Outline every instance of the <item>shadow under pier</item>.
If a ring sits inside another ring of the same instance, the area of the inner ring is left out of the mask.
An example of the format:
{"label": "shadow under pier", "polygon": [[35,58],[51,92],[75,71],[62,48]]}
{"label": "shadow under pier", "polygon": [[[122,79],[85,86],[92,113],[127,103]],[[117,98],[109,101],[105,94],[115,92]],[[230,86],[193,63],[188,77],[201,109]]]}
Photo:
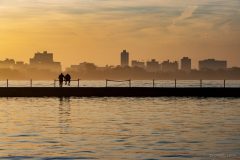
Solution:
{"label": "shadow under pier", "polygon": [[172,97],[229,97],[240,97],[240,88],[162,88],[140,87],[75,87],[67,88],[45,87],[10,87],[6,88],[0,88],[0,97]]}

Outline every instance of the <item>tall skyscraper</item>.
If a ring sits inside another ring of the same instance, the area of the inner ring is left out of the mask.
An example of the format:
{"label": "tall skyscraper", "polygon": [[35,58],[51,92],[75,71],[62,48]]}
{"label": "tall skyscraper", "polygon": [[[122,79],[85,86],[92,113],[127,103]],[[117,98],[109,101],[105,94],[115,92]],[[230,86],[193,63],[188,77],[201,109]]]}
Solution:
{"label": "tall skyscraper", "polygon": [[191,70],[191,59],[187,57],[183,57],[181,60],[181,70],[185,72],[190,72]]}
{"label": "tall skyscraper", "polygon": [[129,53],[125,50],[124,49],[121,53],[121,66],[124,67],[129,66]]}

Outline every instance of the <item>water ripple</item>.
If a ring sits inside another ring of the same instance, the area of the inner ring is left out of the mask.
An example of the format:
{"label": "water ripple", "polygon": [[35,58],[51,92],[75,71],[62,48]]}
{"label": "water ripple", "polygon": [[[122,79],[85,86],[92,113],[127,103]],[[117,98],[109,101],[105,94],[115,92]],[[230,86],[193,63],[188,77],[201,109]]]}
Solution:
{"label": "water ripple", "polygon": [[228,155],[239,155],[240,132],[240,99],[236,98],[176,98],[172,97],[152,98],[78,98],[0,98],[0,159],[109,159],[138,159],[142,160],[169,159],[207,159],[211,155],[223,154]]}

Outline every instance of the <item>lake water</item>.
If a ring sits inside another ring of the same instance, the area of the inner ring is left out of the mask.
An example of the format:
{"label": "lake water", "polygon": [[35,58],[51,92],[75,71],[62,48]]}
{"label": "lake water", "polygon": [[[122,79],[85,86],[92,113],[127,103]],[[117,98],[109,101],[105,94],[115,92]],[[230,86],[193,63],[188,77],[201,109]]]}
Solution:
{"label": "lake water", "polygon": [[158,159],[163,160],[183,160],[187,159],[206,160],[213,160],[240,159],[240,98],[234,98],[141,98],[76,98],[0,98],[0,159],[90,159],[108,159],[112,160],[123,159],[152,160]]}

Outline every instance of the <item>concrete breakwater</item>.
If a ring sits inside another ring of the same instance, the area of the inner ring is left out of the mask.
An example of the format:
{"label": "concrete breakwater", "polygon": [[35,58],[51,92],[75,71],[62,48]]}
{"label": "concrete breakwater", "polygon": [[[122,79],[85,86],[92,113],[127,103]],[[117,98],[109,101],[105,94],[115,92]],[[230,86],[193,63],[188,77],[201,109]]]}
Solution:
{"label": "concrete breakwater", "polygon": [[9,88],[2,87],[0,90],[0,97],[240,97],[240,88],[213,88],[215,87],[209,88],[162,88],[140,87],[77,87],[67,88],[45,87],[7,87]]}

